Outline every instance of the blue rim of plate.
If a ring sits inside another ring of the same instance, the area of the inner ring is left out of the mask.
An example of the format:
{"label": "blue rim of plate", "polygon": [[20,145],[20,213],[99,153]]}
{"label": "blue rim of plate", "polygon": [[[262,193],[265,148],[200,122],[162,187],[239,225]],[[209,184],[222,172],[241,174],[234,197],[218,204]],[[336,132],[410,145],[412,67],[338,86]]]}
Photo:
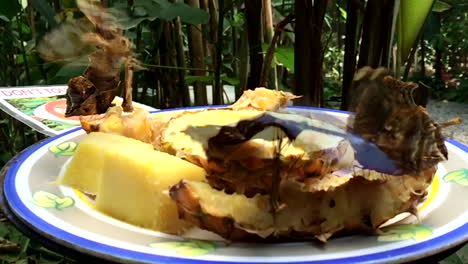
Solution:
{"label": "blue rim of plate", "polygon": [[[61,137],[80,130],[79,127],[61,134],[47,139],[31,147],[19,156],[6,173],[3,187],[6,201],[16,216],[26,223],[41,234],[48,234],[53,236],[59,240],[62,244],[71,244],[78,248],[80,252],[93,252],[97,256],[107,255],[121,260],[156,263],[181,264],[193,264],[201,262],[215,264],[230,264],[235,263],[252,264],[265,263],[263,262],[240,262],[218,261],[192,259],[143,253],[116,247],[97,242],[71,234],[46,222],[31,212],[21,201],[15,187],[15,177],[19,168],[26,159],[39,148]],[[359,256],[321,260],[286,262],[270,262],[277,264],[286,263],[309,264],[331,264],[366,263],[379,261],[381,262],[398,261],[396,260],[408,261],[433,255],[456,246],[464,242],[468,241],[468,222],[456,229],[437,237],[411,245],[378,253],[372,253]],[[349,114],[348,112],[339,110],[298,106],[293,106],[292,109],[316,110],[319,111]],[[183,110],[192,110],[206,108],[206,106],[195,106],[197,107],[176,108],[153,111],[150,113],[156,113]],[[447,141],[468,154],[468,146],[452,139],[447,140]],[[208,106],[211,108],[226,107],[222,105],[220,106]]]}

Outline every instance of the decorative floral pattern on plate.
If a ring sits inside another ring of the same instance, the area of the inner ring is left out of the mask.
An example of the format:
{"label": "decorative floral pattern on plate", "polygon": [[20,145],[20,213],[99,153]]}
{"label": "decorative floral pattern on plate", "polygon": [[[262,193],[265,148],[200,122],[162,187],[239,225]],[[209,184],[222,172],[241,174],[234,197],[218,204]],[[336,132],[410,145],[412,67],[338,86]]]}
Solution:
{"label": "decorative floral pattern on plate", "polygon": [[216,245],[211,242],[195,240],[188,241],[177,241],[165,242],[151,243],[149,246],[154,248],[166,250],[173,252],[179,256],[192,257],[204,255],[210,253],[216,249]]}
{"label": "decorative floral pattern on plate", "polygon": [[404,224],[402,225],[396,225],[387,227],[382,229],[383,234],[378,236],[378,241],[383,242],[400,241],[405,240],[412,239],[416,241],[420,241],[425,239],[429,237],[433,234],[432,229],[424,225],[418,224]]}
{"label": "decorative floral pattern on plate", "polygon": [[461,169],[453,171],[448,173],[443,177],[444,181],[449,182],[455,182],[459,184],[464,186],[468,186],[468,169],[464,168],[466,169]]}
{"label": "decorative floral pattern on plate", "polygon": [[73,142],[64,142],[59,144],[50,146],[48,150],[56,156],[54,157],[65,156],[72,156],[74,153],[77,147],[77,143]]}
{"label": "decorative floral pattern on plate", "polygon": [[33,194],[34,203],[38,206],[46,208],[54,208],[58,210],[62,210],[62,209],[70,207],[74,205],[74,201],[73,198],[66,196],[62,198],[54,194],[48,192],[42,191],[38,191]]}

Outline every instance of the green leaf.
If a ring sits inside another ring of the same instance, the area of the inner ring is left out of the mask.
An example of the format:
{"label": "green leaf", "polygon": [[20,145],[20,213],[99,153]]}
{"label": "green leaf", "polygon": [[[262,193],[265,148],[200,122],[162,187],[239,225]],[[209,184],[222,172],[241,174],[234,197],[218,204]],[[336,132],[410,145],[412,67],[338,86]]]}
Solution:
{"label": "green leaf", "polygon": [[339,6],[339,10],[342,18],[345,20],[347,19],[347,14],[346,10],[340,7]]}
{"label": "green leaf", "polygon": [[412,239],[418,241],[423,240],[431,236],[433,232],[429,227],[423,225],[415,224],[411,224],[409,225],[400,225],[390,226],[382,229],[383,235],[378,236],[378,241],[382,242],[399,241]]}
{"label": "green leaf", "polygon": [[438,0],[436,0],[436,1],[433,6],[432,11],[438,13],[446,11],[451,9],[452,7],[451,5],[445,2]]}
{"label": "green leaf", "polygon": [[287,68],[289,72],[294,73],[294,49],[290,47],[277,47],[275,50],[275,57],[278,62],[279,65],[282,65]]}
{"label": "green leaf", "polygon": [[33,194],[34,203],[38,206],[46,208],[54,208],[58,210],[59,210],[70,207],[75,204],[73,198],[67,196],[62,198],[54,194],[48,192],[42,191],[38,191]]}
{"label": "green leaf", "polygon": [[77,5],[76,0],[63,0],[62,3],[64,8],[77,8]]}
{"label": "green leaf", "polygon": [[178,16],[179,16],[182,22],[190,24],[206,24],[209,20],[209,15],[206,11],[199,9],[190,7],[190,6],[184,3],[177,2],[171,5],[165,10],[160,14],[160,18],[168,20],[171,20]]}
{"label": "green leaf", "polygon": [[468,245],[465,245],[464,247],[459,250],[458,250],[456,254],[459,256],[463,263],[468,263]]}
{"label": "green leaf", "polygon": [[57,145],[53,145],[49,147],[49,151],[55,155],[55,157],[64,156],[72,156],[76,150],[77,146],[78,145],[74,142],[64,142]]}
{"label": "green leaf", "polygon": [[21,6],[18,0],[12,0],[8,1],[4,0],[6,1],[0,1],[0,16],[2,16],[6,18],[7,20],[8,21],[12,19],[15,16],[21,11]]}
{"label": "green leaf", "polygon": [[222,80],[227,83],[231,85],[236,86],[240,84],[240,80],[236,78],[226,77],[228,76],[222,76],[221,79]]}
{"label": "green leaf", "polygon": [[443,178],[443,180],[446,182],[455,182],[464,186],[468,186],[468,169],[460,169],[447,173]]}
{"label": "green leaf", "polygon": [[202,241],[191,240],[191,241],[170,242],[166,242],[152,243],[148,246],[155,248],[164,250],[173,251],[176,255],[180,256],[193,257],[207,254],[215,250],[216,248],[215,244],[210,242]]}
{"label": "green leaf", "polygon": [[56,20],[55,19],[55,12],[49,4],[44,0],[36,0],[32,1],[34,7],[47,21],[50,27],[54,27],[58,24]]}
{"label": "green leaf", "polygon": [[140,16],[146,16],[147,14],[147,13],[146,9],[141,6],[136,6],[134,9],[133,13],[135,14],[133,15]]}
{"label": "green leaf", "polygon": [[133,11],[129,13],[126,7],[116,5],[110,10],[114,16],[118,18],[117,23],[124,29],[134,28],[142,22],[146,20],[152,21],[158,18],[165,20],[172,20],[179,16],[182,22],[193,24],[203,24],[209,22],[209,14],[205,11],[197,8],[193,8],[186,4],[180,2],[172,3],[166,0],[135,0]]}
{"label": "green leaf", "polygon": [[64,77],[68,79],[81,75],[82,75],[88,66],[86,64],[76,63],[68,63],[70,64],[66,64],[60,68],[58,72],[56,73],[56,77]]}
{"label": "green leaf", "polygon": [[398,52],[399,52],[401,61],[405,62],[409,55],[413,46],[426,19],[433,5],[434,0],[401,0],[399,9],[398,24]]}
{"label": "green leaf", "polygon": [[466,262],[463,262],[463,261],[457,254],[453,254],[451,255],[445,259],[439,262],[439,264],[466,264]]}
{"label": "green leaf", "polygon": [[147,17],[133,18],[127,16],[127,17],[118,20],[118,24],[122,27],[122,29],[128,30],[129,29],[134,28],[139,25],[139,24],[145,20],[152,20]]}
{"label": "green leaf", "polygon": [[426,40],[431,41],[438,35],[439,35],[441,31],[441,27],[440,18],[435,15],[433,14],[435,13],[430,13],[426,21],[426,23],[424,27],[424,35],[423,35]]}

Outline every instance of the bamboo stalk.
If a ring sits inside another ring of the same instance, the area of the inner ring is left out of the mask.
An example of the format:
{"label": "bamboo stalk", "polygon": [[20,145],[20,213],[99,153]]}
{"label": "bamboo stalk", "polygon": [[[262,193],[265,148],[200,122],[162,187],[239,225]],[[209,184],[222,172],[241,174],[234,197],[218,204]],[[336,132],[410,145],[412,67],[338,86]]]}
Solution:
{"label": "bamboo stalk", "polygon": [[18,15],[17,18],[17,22],[19,35],[20,41],[20,47],[21,53],[23,57],[23,61],[25,69],[25,73],[28,84],[28,85],[32,83],[31,79],[29,66],[28,64],[26,51],[25,49],[23,37],[24,37],[21,25],[21,20],[23,12],[22,10]]}
{"label": "bamboo stalk", "polygon": [[322,107],[324,102],[323,93],[323,74],[322,51],[322,44],[321,40],[323,24],[328,1],[315,1],[312,3],[306,0],[295,0],[295,13],[296,17],[295,24],[295,82],[294,93],[304,96],[295,101],[301,105],[317,106]]}
{"label": "bamboo stalk", "polygon": [[247,85],[247,89],[255,89],[259,83],[260,75],[262,69],[263,61],[262,46],[261,23],[262,19],[261,18],[262,2],[259,0],[254,1],[250,0],[245,0],[244,5],[245,3],[247,26],[248,37],[249,47],[249,58],[250,72],[248,78]]}
{"label": "bamboo stalk", "polygon": [[[221,85],[220,74],[221,76],[222,55],[223,27],[223,23],[224,19],[220,19],[218,25],[217,37],[216,42],[216,57],[215,82],[215,86],[213,92],[213,104],[218,105],[223,104],[223,95],[222,91],[223,89]],[[219,3],[219,16],[220,18],[224,17],[225,12],[224,7],[224,0],[219,0],[218,5]]]}
{"label": "bamboo stalk", "polygon": [[235,99],[237,100],[241,95],[243,91],[247,89],[248,75],[249,53],[247,35],[247,30],[243,30],[240,41],[240,47],[239,56],[240,60],[239,65],[240,63],[239,74],[239,79],[240,83],[239,87],[235,89]]}
{"label": "bamboo stalk", "polygon": [[176,46],[177,54],[177,67],[179,68],[178,73],[179,80],[178,83],[178,89],[181,96],[182,106],[190,106],[190,97],[188,87],[185,81],[185,73],[184,69],[186,65],[185,60],[185,56],[182,37],[182,34],[180,18],[176,18],[174,22],[174,30]]}
{"label": "bamboo stalk", "polygon": [[[263,9],[264,33],[265,42],[270,43],[270,47],[273,47],[273,51],[276,46],[276,44],[279,40],[279,36],[273,43],[275,31],[274,33],[272,6],[271,0],[263,0]],[[262,66],[262,70],[260,80],[260,86],[264,86],[276,90],[278,89],[277,78],[276,66],[271,66],[271,63],[274,57],[274,53],[271,54],[270,64],[266,64],[265,61],[267,60],[266,55]]]}
{"label": "bamboo stalk", "polygon": [[[203,39],[201,27],[198,23],[198,25],[189,25],[189,50],[191,54],[191,63],[193,68],[205,68],[203,46]],[[193,86],[194,88],[194,101],[195,105],[208,105],[207,98],[206,87],[204,83],[196,81]],[[200,8],[199,0],[187,0],[187,2],[191,7],[196,8]],[[193,74],[199,76],[203,76],[205,75],[203,71],[193,71]]]}
{"label": "bamboo stalk", "polygon": [[352,94],[350,90],[351,83],[353,78],[356,65],[356,61],[357,43],[356,39],[358,35],[357,34],[358,12],[357,3],[353,1],[348,1],[347,8],[346,32],[345,45],[345,50],[343,66],[342,98],[342,103],[340,108],[343,110],[348,110]]}
{"label": "bamboo stalk", "polygon": [[35,39],[36,35],[35,21],[34,18],[34,10],[32,2],[34,0],[27,0],[28,5],[27,6],[28,14],[28,18],[30,29],[31,29],[32,39]]}
{"label": "bamboo stalk", "polygon": [[274,57],[274,52],[276,45],[276,43],[280,40],[281,34],[284,29],[284,27],[288,24],[294,19],[294,14],[289,14],[291,15],[286,16],[283,20],[276,25],[274,35],[268,49],[263,62],[259,85],[262,86],[267,86],[267,82],[271,68],[272,61]]}

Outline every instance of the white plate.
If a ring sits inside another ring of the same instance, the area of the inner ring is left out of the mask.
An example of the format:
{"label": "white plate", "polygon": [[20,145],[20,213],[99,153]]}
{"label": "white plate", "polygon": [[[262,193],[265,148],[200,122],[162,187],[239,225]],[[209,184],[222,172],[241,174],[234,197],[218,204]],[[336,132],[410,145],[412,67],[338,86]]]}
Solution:
{"label": "white plate", "polygon": [[[50,138],[35,145],[24,152],[11,164],[6,172],[4,183],[4,195],[7,203],[14,215],[34,231],[60,245],[71,247],[80,252],[114,261],[125,262],[160,263],[198,263],[202,261],[213,263],[359,263],[367,262],[380,263],[397,263],[417,259],[438,253],[468,241],[468,151],[468,147],[452,140],[446,142],[449,153],[449,161],[440,165],[426,201],[419,206],[420,222],[389,227],[387,235],[373,236],[353,236],[333,239],[324,245],[312,242],[269,244],[237,243],[227,244],[222,242],[193,240],[136,227],[109,217],[95,210],[87,197],[75,190],[53,184],[65,163],[70,157],[85,133],[78,128],[61,135]],[[314,116],[333,122],[343,122],[348,114],[340,111],[300,107],[293,107],[292,110],[309,113]],[[154,113],[159,115],[169,110]]]}

